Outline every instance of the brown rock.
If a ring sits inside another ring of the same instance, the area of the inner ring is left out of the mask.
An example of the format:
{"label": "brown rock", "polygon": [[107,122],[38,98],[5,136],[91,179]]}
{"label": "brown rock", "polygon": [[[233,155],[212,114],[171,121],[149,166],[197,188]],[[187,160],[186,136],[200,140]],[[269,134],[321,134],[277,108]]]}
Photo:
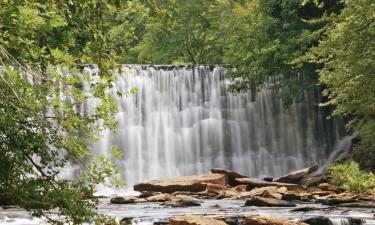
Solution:
{"label": "brown rock", "polygon": [[265,198],[257,196],[247,200],[246,199],[245,206],[250,206],[269,207],[294,207],[297,206],[293,203],[288,201],[275,199],[271,198]]}
{"label": "brown rock", "polygon": [[247,185],[240,185],[236,186],[232,188],[231,189],[238,192],[246,192],[247,190]]}
{"label": "brown rock", "polygon": [[158,194],[147,198],[145,199],[149,202],[162,202],[171,201],[176,198],[173,195],[164,193],[160,193],[162,194]]}
{"label": "brown rock", "polygon": [[273,182],[269,182],[253,178],[236,178],[236,180],[238,183],[248,185],[249,188],[260,187],[276,186],[277,187],[285,187],[289,190],[299,188],[303,189],[302,188],[300,185],[296,184],[287,183]]}
{"label": "brown rock", "polygon": [[240,193],[239,196],[240,199],[245,199],[252,198],[256,196],[262,196],[265,192],[269,190],[272,191],[276,192],[278,189],[279,188],[274,186],[271,186],[267,187],[255,188],[250,191]]}
{"label": "brown rock", "polygon": [[172,179],[162,180],[153,180],[141,183],[134,185],[134,190],[142,192],[145,191],[161,192],[166,193],[172,193],[178,191],[183,191],[196,192],[205,191],[207,184],[218,184],[226,186],[228,181],[227,175],[223,174],[211,174],[209,175],[203,175],[197,176],[199,175],[192,176],[180,177]]}
{"label": "brown rock", "polygon": [[225,222],[208,217],[198,216],[192,215],[188,215],[186,216],[178,216],[170,218],[169,225],[227,225]]}
{"label": "brown rock", "polygon": [[216,174],[224,174],[228,176],[228,184],[233,187],[237,185],[236,178],[247,178],[249,177],[245,176],[233,171],[219,168],[213,168],[215,169],[211,169],[211,173]]}
{"label": "brown rock", "polygon": [[294,183],[298,184],[301,180],[302,178],[311,173],[315,171],[319,168],[319,165],[314,165],[310,167],[309,167],[296,171],[290,173],[282,177],[275,179],[274,178],[274,182]]}
{"label": "brown rock", "polygon": [[239,194],[239,192],[235,191],[232,189],[228,187],[222,185],[214,184],[207,184],[206,191],[206,192],[210,193],[214,193],[215,194],[220,198],[237,198]]}
{"label": "brown rock", "polygon": [[327,178],[323,175],[316,175],[312,176],[306,176],[301,179],[299,183],[302,186],[306,187],[310,187],[319,185],[319,184],[327,181]]}
{"label": "brown rock", "polygon": [[318,189],[319,188],[323,191],[329,191],[337,193],[340,192],[340,189],[336,186],[332,184],[326,183],[322,183],[318,185]]}
{"label": "brown rock", "polygon": [[244,225],[307,225],[307,224],[299,222],[296,222],[288,220],[273,217],[263,216],[254,215],[252,216],[248,216],[244,218]]}
{"label": "brown rock", "polygon": [[202,201],[196,198],[190,196],[184,195],[177,195],[175,199],[174,197],[172,200],[164,202],[164,205],[174,207],[178,207],[195,206],[200,206]]}
{"label": "brown rock", "polygon": [[118,196],[111,198],[110,202],[113,204],[129,204],[136,203],[137,197],[131,196]]}
{"label": "brown rock", "polygon": [[300,201],[308,201],[313,196],[309,193],[305,192],[292,191],[289,191],[282,196],[282,200],[293,201],[297,200]]}
{"label": "brown rock", "polygon": [[330,195],[320,198],[317,199],[316,202],[321,203],[327,205],[337,205],[343,203],[350,203],[359,201],[357,200],[359,196],[351,193],[344,193],[346,192],[339,194],[334,194]]}

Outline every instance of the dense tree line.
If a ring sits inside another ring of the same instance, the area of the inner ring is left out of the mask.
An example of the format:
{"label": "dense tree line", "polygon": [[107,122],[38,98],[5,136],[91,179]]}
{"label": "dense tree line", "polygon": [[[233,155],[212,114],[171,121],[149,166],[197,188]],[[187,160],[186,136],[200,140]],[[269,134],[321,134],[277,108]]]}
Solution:
{"label": "dense tree line", "polygon": [[[0,199],[11,199],[38,216],[44,216],[47,209],[58,208],[64,220],[78,224],[96,217],[98,222],[103,221],[95,212],[96,199],[92,198],[94,184],[108,181],[105,177],[114,177],[118,171],[112,159],[98,158],[99,163],[90,163],[89,147],[102,127],[96,126],[96,121],[103,120],[106,127],[115,129],[116,125],[111,116],[116,112],[116,101],[105,92],[117,78],[107,71],[123,63],[147,63],[232,64],[238,69],[227,76],[234,81],[230,91],[237,92],[249,89],[255,90],[273,76],[277,81],[274,86],[286,104],[296,99],[305,91],[313,90],[320,86],[328,100],[322,106],[331,105],[335,107],[334,115],[341,115],[349,118],[348,128],[362,140],[356,146],[352,158],[368,169],[375,169],[375,77],[374,73],[375,37],[375,3],[371,0],[136,0],[93,0],[87,1],[55,0],[0,0],[0,60],[1,66],[0,95],[0,147]],[[60,170],[69,163],[80,164],[83,168],[81,178],[74,182],[58,178]],[[75,66],[78,64],[97,64],[101,71],[99,80],[94,83]],[[82,116],[76,106],[93,97],[101,99],[100,105],[89,115]],[[75,76],[63,76],[55,71],[58,66],[73,72]],[[89,83],[89,91],[82,91],[81,85],[84,81]],[[71,96],[71,101],[63,100],[62,96]],[[118,152],[113,148],[113,154],[119,158]],[[120,183],[114,178],[112,183]]]}

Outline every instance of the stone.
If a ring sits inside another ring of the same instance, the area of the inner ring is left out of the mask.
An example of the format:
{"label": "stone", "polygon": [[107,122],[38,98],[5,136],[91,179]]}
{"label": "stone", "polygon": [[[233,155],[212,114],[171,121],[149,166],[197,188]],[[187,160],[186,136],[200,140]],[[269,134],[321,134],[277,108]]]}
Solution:
{"label": "stone", "polygon": [[177,195],[173,198],[170,199],[172,200],[165,201],[163,204],[167,206],[175,207],[179,207],[196,206],[200,206],[202,202],[202,201],[196,198],[186,195]]}
{"label": "stone", "polygon": [[263,180],[268,182],[272,182],[273,181],[273,177],[264,177]]}
{"label": "stone", "polygon": [[335,206],[339,207],[354,208],[374,208],[375,210],[375,202],[367,202],[361,201],[359,202],[354,202],[344,203],[340,203]]}
{"label": "stone", "polygon": [[131,196],[118,196],[111,198],[110,202],[113,204],[129,204],[136,203],[137,197]]}
{"label": "stone", "polygon": [[337,193],[340,192],[340,189],[336,186],[332,184],[326,183],[322,183],[318,185],[318,188],[322,190],[323,191],[328,191]]}
{"label": "stone", "polygon": [[239,185],[237,186],[231,188],[231,189],[238,192],[246,192],[247,190],[247,185]]}
{"label": "stone", "polygon": [[329,219],[325,217],[321,216],[317,216],[313,217],[301,220],[301,222],[311,225],[334,225],[332,221]]}
{"label": "stone", "polygon": [[347,193],[343,192],[345,193],[329,195],[321,198],[319,198],[315,201],[318,203],[321,203],[325,205],[329,205],[331,206],[338,205],[342,203],[350,203],[359,201],[356,199],[360,196],[351,193]]}
{"label": "stone", "polygon": [[271,191],[276,192],[278,189],[279,188],[274,186],[271,186],[267,187],[255,188],[250,191],[240,193],[238,197],[240,199],[245,199],[252,198],[256,196],[261,196],[267,191]]}
{"label": "stone", "polygon": [[291,210],[291,212],[307,212],[311,211],[320,210],[319,208],[307,206],[308,207],[302,207]]}
{"label": "stone", "polygon": [[162,202],[171,201],[176,198],[173,195],[164,193],[160,193],[162,194],[158,194],[147,198],[145,199],[149,202]]}
{"label": "stone", "polygon": [[236,178],[236,180],[239,184],[243,184],[248,185],[248,188],[263,187],[273,186],[280,187],[285,187],[289,190],[300,188],[302,188],[300,185],[296,184],[287,183],[273,182],[269,182],[253,178]]}
{"label": "stone", "polygon": [[228,225],[223,221],[219,220],[208,217],[199,216],[195,215],[187,215],[183,216],[177,216],[170,218],[169,225]]}
{"label": "stone", "polygon": [[302,179],[302,178],[311,173],[316,171],[319,167],[319,165],[314,165],[300,170],[294,171],[282,177],[274,179],[274,183],[275,182],[293,183],[298,184]]}
{"label": "stone", "polygon": [[219,168],[213,168],[215,169],[211,169],[211,173],[216,174],[224,174],[228,176],[228,184],[233,187],[237,185],[236,178],[247,178],[249,177],[245,176],[233,171]]}
{"label": "stone", "polygon": [[287,191],[289,192],[284,193],[281,199],[283,200],[292,201],[308,201],[313,196],[309,193],[305,192],[291,191]]}
{"label": "stone", "polygon": [[272,217],[266,216],[262,216],[254,215],[252,216],[248,216],[244,218],[244,220],[243,225],[308,225],[306,224],[301,222],[297,222],[289,220]]}
{"label": "stone", "polygon": [[247,200],[246,199],[245,206],[250,206],[269,207],[294,207],[297,205],[293,203],[288,201],[270,198],[266,198],[257,196]]}
{"label": "stone", "polygon": [[137,197],[141,198],[145,198],[150,197],[157,194],[160,194],[160,192],[154,192],[148,191],[145,191],[141,192],[141,194]]}
{"label": "stone", "polygon": [[153,180],[140,183],[134,185],[134,190],[139,192],[148,191],[168,193],[172,193],[178,191],[200,192],[206,189],[207,184],[218,184],[226,186],[228,182],[227,174],[211,174],[209,175],[199,175],[180,177],[172,179],[160,180]]}
{"label": "stone", "polygon": [[313,176],[309,175],[311,176],[306,176],[301,179],[299,183],[302,186],[306,187],[310,187],[319,185],[319,184],[327,181],[327,178],[323,175],[315,175]]}
{"label": "stone", "polygon": [[228,187],[222,185],[214,184],[207,184],[206,191],[206,192],[210,193],[214,193],[215,194],[220,198],[237,198],[239,194],[239,192],[235,191],[232,189]]}

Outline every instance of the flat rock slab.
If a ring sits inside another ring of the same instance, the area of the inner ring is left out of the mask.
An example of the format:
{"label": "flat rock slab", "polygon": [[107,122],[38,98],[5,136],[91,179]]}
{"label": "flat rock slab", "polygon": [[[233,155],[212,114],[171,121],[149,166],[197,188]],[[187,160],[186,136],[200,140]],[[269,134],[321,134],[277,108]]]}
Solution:
{"label": "flat rock slab", "polygon": [[307,175],[311,173],[316,171],[319,167],[319,165],[314,165],[310,167],[309,167],[299,170],[292,172],[286,175],[279,178],[274,179],[275,182],[294,183],[299,183],[303,177],[304,178]]}
{"label": "flat rock slab", "polygon": [[169,225],[227,225],[225,222],[208,217],[198,216],[192,215],[188,215],[186,216],[178,216],[170,218]]}
{"label": "flat rock slab", "polygon": [[167,193],[172,193],[178,191],[200,192],[206,189],[207,184],[217,184],[221,185],[226,186],[228,182],[228,178],[226,174],[210,174],[208,175],[200,175],[180,177],[172,179],[160,180],[153,180],[144,182],[134,185],[134,190],[139,192],[148,191]]}
{"label": "flat rock slab", "polygon": [[297,188],[302,188],[300,185],[296,184],[287,183],[275,182],[269,182],[258,179],[252,178],[236,178],[236,181],[241,184],[245,184],[252,188],[257,187],[265,187],[272,186],[281,187],[285,187],[289,190],[293,190]]}
{"label": "flat rock slab", "polygon": [[255,216],[248,216],[244,218],[244,225],[308,225],[308,224],[300,222],[296,222],[294,221],[277,218],[273,217],[263,216],[253,215]]}
{"label": "flat rock slab", "polygon": [[213,168],[215,169],[211,169],[211,173],[216,174],[224,174],[228,176],[228,184],[233,187],[234,186],[236,186],[238,184],[235,179],[238,178],[249,178],[246,176],[233,171],[219,168]]}
{"label": "flat rock slab", "polygon": [[288,201],[270,198],[266,198],[257,196],[256,197],[246,200],[245,205],[245,206],[249,206],[268,207],[294,207],[297,205],[293,203]]}

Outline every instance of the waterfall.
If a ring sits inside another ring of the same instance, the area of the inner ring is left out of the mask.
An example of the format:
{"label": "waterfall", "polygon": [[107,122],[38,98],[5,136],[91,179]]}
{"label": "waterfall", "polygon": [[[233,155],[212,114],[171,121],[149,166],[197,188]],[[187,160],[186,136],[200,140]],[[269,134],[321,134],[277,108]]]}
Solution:
{"label": "waterfall", "polygon": [[[265,87],[256,93],[244,92],[235,95],[226,90],[231,81],[224,78],[224,74],[231,69],[224,66],[163,66],[123,65],[118,74],[119,78],[111,90],[117,98],[119,111],[114,119],[118,120],[119,132],[114,134],[107,130],[103,132],[103,136],[93,147],[94,154],[107,154],[110,146],[117,146],[124,154],[123,168],[125,178],[129,186],[142,180],[208,173],[211,168],[218,167],[230,169],[253,177],[276,176],[316,163],[323,164],[328,158],[333,147],[343,135],[343,125],[340,119],[326,120],[327,113],[317,105],[320,96],[305,93],[303,100],[286,107],[272,89]],[[116,91],[129,91],[133,86],[139,90],[134,95],[118,97]],[[93,77],[98,72],[96,68],[85,68]]]}

